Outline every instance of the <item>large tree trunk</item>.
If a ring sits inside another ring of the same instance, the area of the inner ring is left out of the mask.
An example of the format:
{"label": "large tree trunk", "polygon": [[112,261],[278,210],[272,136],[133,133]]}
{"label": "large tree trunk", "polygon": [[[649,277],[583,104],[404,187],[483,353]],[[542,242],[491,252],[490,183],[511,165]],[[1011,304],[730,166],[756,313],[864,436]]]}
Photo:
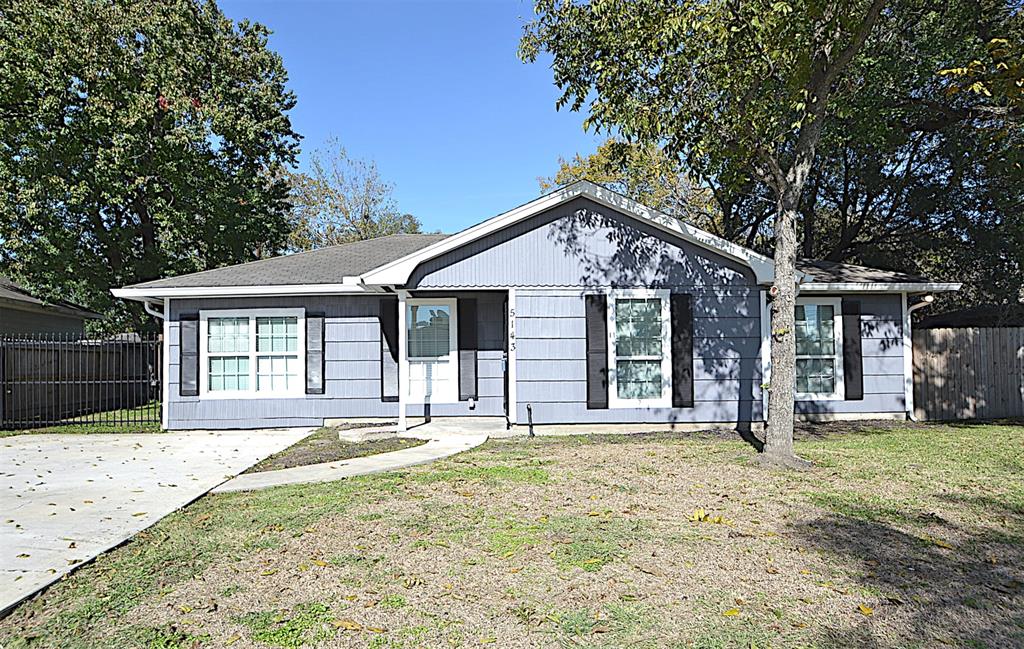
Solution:
{"label": "large tree trunk", "polygon": [[769,399],[769,415],[763,450],[763,461],[774,465],[791,467],[806,466],[805,462],[796,457],[793,445],[795,365],[795,305],[797,294],[795,261],[797,250],[796,223],[798,214],[797,207],[800,189],[790,184],[783,192],[778,204],[775,220],[775,272],[774,295],[771,305],[771,372]]}

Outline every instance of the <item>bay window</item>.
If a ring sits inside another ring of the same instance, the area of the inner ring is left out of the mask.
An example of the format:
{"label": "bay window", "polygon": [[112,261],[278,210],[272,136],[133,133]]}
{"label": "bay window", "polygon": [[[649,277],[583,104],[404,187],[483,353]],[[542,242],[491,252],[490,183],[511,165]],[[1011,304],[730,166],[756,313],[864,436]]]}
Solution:
{"label": "bay window", "polygon": [[841,298],[800,298],[795,308],[795,326],[796,354],[795,358],[796,378],[795,392],[798,399],[840,399],[844,393],[843,385]]}
{"label": "bay window", "polygon": [[613,290],[608,296],[609,402],[610,407],[671,407],[670,303],[668,290],[631,289],[627,290]]}
{"label": "bay window", "polygon": [[268,397],[302,395],[305,391],[304,360],[305,349],[303,309],[255,309],[234,311],[200,311],[200,394],[209,397],[236,397],[243,396]]}

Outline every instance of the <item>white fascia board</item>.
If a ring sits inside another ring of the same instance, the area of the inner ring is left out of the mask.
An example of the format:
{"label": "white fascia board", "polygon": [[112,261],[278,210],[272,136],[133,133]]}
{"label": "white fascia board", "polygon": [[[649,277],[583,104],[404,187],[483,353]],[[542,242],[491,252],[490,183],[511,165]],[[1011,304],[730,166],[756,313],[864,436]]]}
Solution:
{"label": "white fascia board", "polygon": [[169,287],[139,288],[131,287],[111,289],[111,293],[116,297],[135,300],[171,297],[178,298],[201,297],[273,296],[355,294],[380,291],[375,287],[368,287],[359,283],[356,278],[345,277],[342,284],[310,284],[288,285],[244,286],[201,287]]}
{"label": "white fascia board", "polygon": [[754,273],[758,283],[771,283],[774,278],[774,266],[772,260],[744,247],[733,243],[587,181],[579,181],[451,236],[404,257],[364,273],[361,278],[364,284],[381,285],[404,285],[419,264],[578,197],[586,197],[597,203],[631,216],[650,224],[665,232],[749,266]]}
{"label": "white fascia board", "polygon": [[826,283],[809,282],[800,285],[800,292],[846,292],[850,293],[891,292],[925,293],[934,292],[947,292],[960,290],[962,283],[916,283],[912,282],[892,283],[866,283],[848,282]]}

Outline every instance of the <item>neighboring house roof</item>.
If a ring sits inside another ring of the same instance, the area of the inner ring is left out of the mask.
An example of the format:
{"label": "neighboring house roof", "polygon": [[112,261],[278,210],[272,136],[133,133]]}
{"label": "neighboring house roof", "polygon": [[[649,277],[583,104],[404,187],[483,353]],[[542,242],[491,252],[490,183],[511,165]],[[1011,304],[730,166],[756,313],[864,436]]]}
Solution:
{"label": "neighboring house roof", "polygon": [[103,317],[101,314],[71,302],[60,300],[47,301],[34,295],[27,289],[5,276],[0,276],[0,304],[4,304],[10,307],[28,309],[38,311],[46,311],[65,316],[79,317],[86,319],[99,319]]}
{"label": "neighboring house roof", "polygon": [[[138,284],[113,290],[115,296],[136,299],[187,296],[216,296],[233,295],[312,293],[353,293],[406,284],[415,268],[425,262],[574,199],[582,197],[646,223],[666,233],[749,266],[760,284],[770,284],[774,278],[774,265],[772,260],[750,249],[731,242],[588,181],[578,181],[453,235],[431,234],[410,234],[394,235]],[[800,275],[802,291],[922,291],[956,290],[960,285],[931,283],[920,278],[870,268],[826,262],[804,262]]]}
{"label": "neighboring house roof", "polygon": [[983,305],[931,315],[923,318],[919,324],[915,325],[915,329],[948,328],[955,328],[1014,327],[1024,327],[1024,303],[1015,305]]}

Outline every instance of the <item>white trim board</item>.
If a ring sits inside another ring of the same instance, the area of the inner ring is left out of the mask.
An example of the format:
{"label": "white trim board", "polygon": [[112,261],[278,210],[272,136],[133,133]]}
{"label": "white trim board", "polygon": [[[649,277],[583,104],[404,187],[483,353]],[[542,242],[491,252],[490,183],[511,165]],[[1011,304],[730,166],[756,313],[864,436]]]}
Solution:
{"label": "white trim board", "polygon": [[368,285],[405,285],[418,264],[453,250],[576,198],[585,197],[599,204],[636,218],[665,232],[744,264],[751,268],[758,283],[770,283],[774,277],[774,265],[772,260],[749,249],[716,236],[669,215],[647,207],[637,202],[588,181],[579,181],[566,187],[561,188],[528,203],[478,224],[413,253],[362,274],[361,281]]}
{"label": "white trim board", "polygon": [[[306,379],[306,339],[305,308],[257,308],[251,309],[199,310],[199,398],[211,400],[232,399],[267,399],[297,397],[305,397]],[[209,365],[210,353],[209,349],[208,322],[209,318],[245,318],[249,320],[248,349],[245,353],[217,352],[221,356],[246,356],[250,359],[249,376],[249,389],[233,391],[209,391]],[[275,316],[293,317],[297,318],[297,350],[293,352],[259,352],[257,348],[256,318]],[[296,386],[284,391],[261,391],[257,390],[258,358],[262,356],[297,356]]]}
{"label": "white trim board", "polygon": [[322,295],[345,294],[357,294],[381,291],[378,289],[357,284],[311,284],[247,286],[152,288],[137,287],[115,288],[110,290],[115,297],[137,300],[168,297],[182,298],[193,297],[285,296],[300,294]]}
{"label": "white trim board", "polygon": [[810,282],[799,284],[800,294],[808,292],[833,292],[856,293],[874,292],[883,293],[901,292],[918,293],[958,291],[963,284],[954,283],[920,282],[921,283],[905,282],[890,283],[874,282],[870,283],[844,282],[833,283],[823,282]]}

